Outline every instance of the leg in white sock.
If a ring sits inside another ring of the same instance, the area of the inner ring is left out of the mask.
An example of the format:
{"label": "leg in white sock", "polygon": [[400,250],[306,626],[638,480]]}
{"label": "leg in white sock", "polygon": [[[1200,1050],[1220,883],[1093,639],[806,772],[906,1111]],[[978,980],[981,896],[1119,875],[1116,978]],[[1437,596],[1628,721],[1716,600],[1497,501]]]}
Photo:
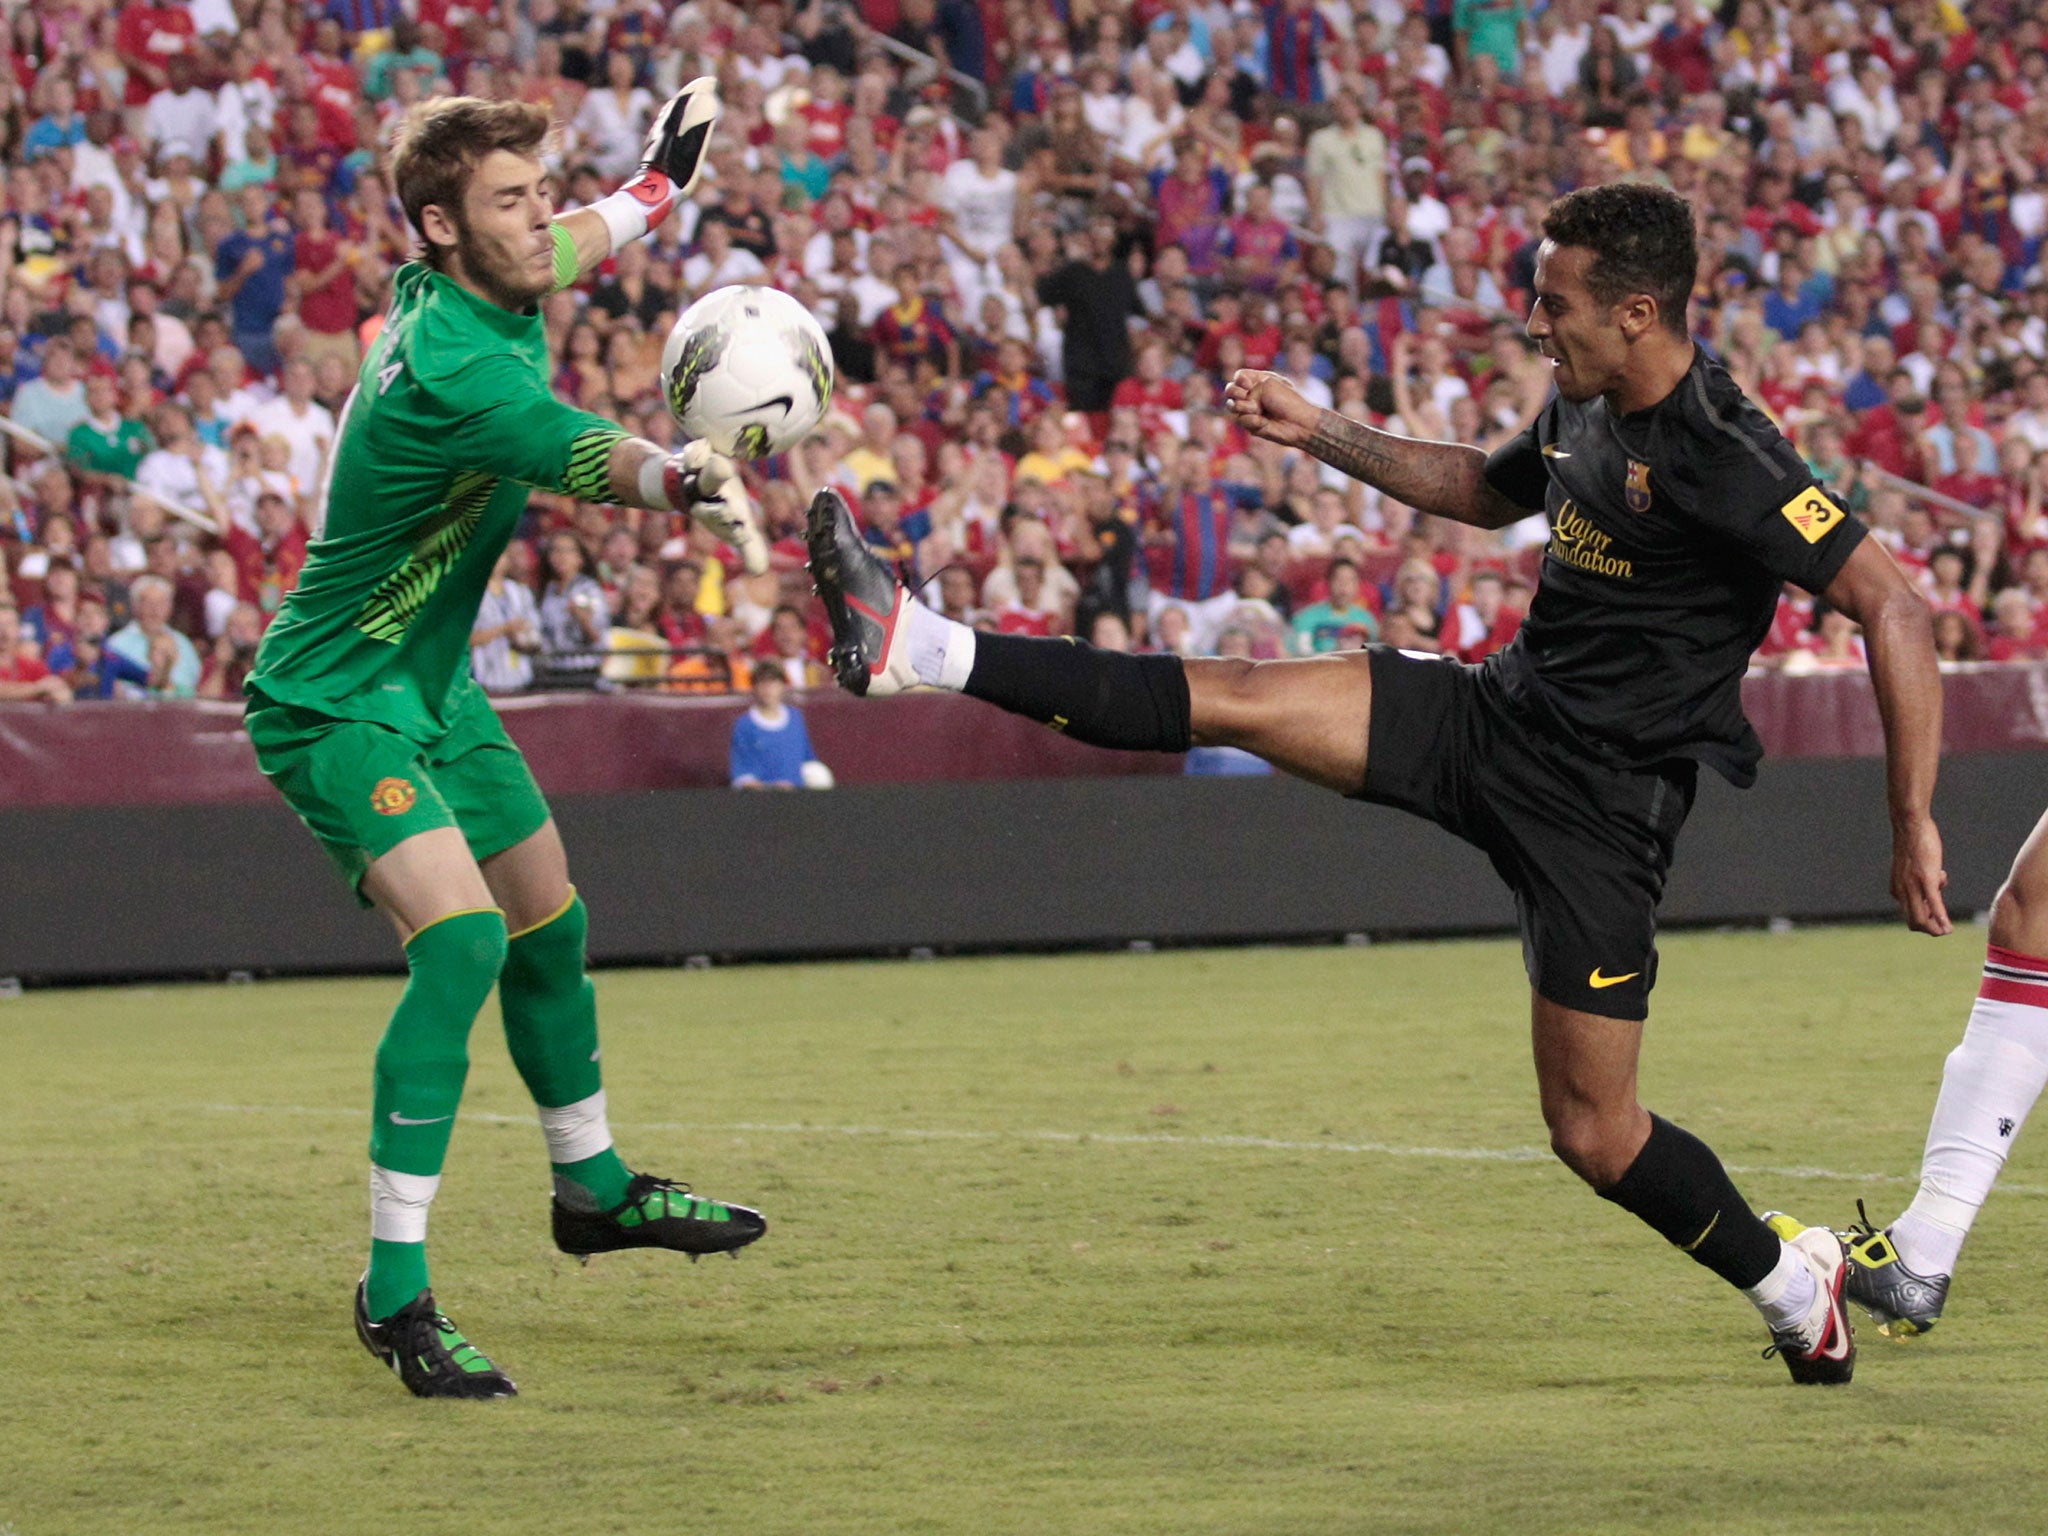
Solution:
{"label": "leg in white sock", "polygon": [[1812,1311],[1818,1289],[1810,1268],[1795,1250],[1781,1241],[1781,1251],[1775,1267],[1756,1286],[1745,1288],[1744,1293],[1756,1306],[1773,1332],[1785,1331],[1805,1323]]}
{"label": "leg in white sock", "polygon": [[1964,1039],[1948,1057],[1925,1148],[1919,1193],[1889,1231],[1905,1268],[1924,1276],[1951,1275],[1965,1238],[2043,1087],[2048,1085],[2048,961],[1993,947]]}
{"label": "leg in white sock", "polygon": [[932,611],[914,598],[906,598],[904,619],[910,664],[920,684],[960,692],[965,686],[974,664],[975,630]]}

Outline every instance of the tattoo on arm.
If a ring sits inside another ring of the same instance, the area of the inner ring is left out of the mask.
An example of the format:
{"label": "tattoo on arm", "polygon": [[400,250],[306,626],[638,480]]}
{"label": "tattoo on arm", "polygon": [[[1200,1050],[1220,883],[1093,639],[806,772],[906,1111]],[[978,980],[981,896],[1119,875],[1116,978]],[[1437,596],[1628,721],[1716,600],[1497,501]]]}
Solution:
{"label": "tattoo on arm", "polygon": [[1498,526],[1523,515],[1483,481],[1484,453],[1466,445],[1406,438],[1380,431],[1330,410],[1322,411],[1307,443],[1308,451],[1325,463],[1421,511],[1481,526]]}

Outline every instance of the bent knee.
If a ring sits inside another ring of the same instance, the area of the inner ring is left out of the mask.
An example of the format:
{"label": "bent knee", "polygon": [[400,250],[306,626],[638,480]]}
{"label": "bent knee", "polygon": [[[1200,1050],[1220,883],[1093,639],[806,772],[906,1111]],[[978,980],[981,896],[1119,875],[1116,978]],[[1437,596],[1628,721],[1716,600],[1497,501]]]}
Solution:
{"label": "bent knee", "polygon": [[1990,916],[1989,941],[2000,948],[2031,956],[2048,956],[2048,868],[2039,872],[2023,867],[2015,870],[1993,900]]}
{"label": "bent knee", "polygon": [[1595,1189],[1607,1189],[1619,1182],[1640,1150],[1633,1115],[1570,1111],[1549,1117],[1550,1147],[1559,1160]]}

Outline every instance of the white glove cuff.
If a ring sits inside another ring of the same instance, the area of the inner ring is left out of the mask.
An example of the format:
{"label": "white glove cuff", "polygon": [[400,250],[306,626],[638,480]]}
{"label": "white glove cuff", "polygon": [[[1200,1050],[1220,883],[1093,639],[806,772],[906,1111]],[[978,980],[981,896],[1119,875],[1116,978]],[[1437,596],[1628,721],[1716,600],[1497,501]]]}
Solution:
{"label": "white glove cuff", "polygon": [[648,232],[648,208],[627,190],[620,189],[589,205],[590,210],[602,219],[609,231],[614,254]]}

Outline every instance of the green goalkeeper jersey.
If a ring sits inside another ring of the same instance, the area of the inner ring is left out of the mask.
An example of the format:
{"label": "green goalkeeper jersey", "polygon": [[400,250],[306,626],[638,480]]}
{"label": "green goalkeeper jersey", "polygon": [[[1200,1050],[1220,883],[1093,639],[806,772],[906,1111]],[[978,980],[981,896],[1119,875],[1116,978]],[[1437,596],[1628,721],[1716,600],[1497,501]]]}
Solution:
{"label": "green goalkeeper jersey", "polygon": [[483,697],[469,667],[470,637],[492,567],[515,530],[532,487],[605,501],[610,451],[626,434],[611,421],[564,406],[553,397],[543,321],[494,306],[420,263],[399,270],[387,322],[364,362],[338,430],[329,479],[325,529],[263,640],[247,685],[251,697],[381,725],[428,743]]}

